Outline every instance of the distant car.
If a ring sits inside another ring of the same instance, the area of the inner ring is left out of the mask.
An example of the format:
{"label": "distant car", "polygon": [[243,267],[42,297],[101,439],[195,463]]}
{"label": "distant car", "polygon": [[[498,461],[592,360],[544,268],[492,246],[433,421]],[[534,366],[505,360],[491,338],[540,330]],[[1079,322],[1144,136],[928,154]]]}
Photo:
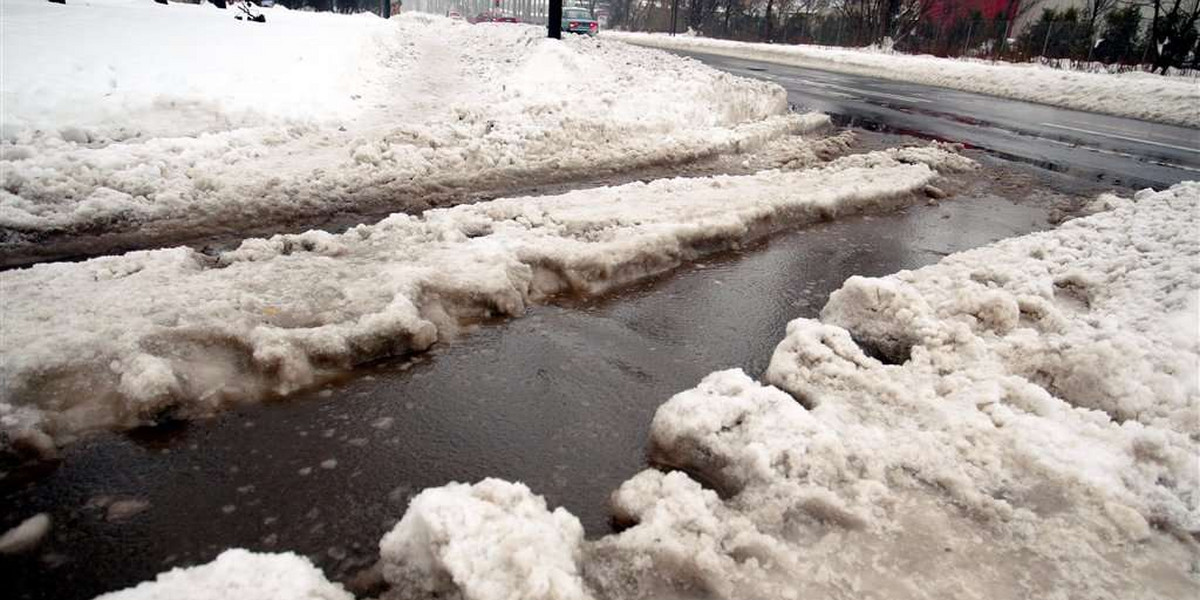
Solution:
{"label": "distant car", "polygon": [[565,32],[592,35],[596,35],[599,30],[599,25],[587,9],[573,7],[569,8],[564,8],[561,25],[562,31]]}
{"label": "distant car", "polygon": [[486,11],[477,15],[471,22],[474,23],[518,23],[518,20],[510,14],[499,11]]}
{"label": "distant car", "polygon": [[447,12],[447,17],[453,20],[464,20],[463,15],[459,11],[455,10],[451,10]]}

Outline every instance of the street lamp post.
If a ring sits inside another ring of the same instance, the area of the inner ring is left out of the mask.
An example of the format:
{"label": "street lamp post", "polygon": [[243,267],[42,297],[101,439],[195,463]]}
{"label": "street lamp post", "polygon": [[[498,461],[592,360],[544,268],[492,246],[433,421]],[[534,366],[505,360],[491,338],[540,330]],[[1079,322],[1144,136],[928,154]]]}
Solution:
{"label": "street lamp post", "polygon": [[556,39],[561,39],[562,0],[549,0],[548,13],[547,17],[548,37]]}

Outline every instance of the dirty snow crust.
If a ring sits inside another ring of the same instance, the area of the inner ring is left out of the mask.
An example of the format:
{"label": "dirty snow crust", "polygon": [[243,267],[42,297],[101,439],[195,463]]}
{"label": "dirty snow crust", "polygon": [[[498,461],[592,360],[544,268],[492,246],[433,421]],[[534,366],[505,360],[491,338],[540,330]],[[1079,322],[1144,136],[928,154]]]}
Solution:
{"label": "dirty snow crust", "polygon": [[607,31],[602,37],[655,48],[697,51],[937,86],[1080,110],[1103,113],[1189,127],[1200,127],[1200,82],[1193,78],[1164,77],[1140,72],[1117,74],[1082,73],[1029,64],[995,63],[973,60],[939,58],[926,55],[912,55],[864,49],[853,49],[808,45],[789,45],[741,42],[692,36],[670,36],[659,34]]}
{"label": "dirty snow crust", "polygon": [[56,245],[94,241],[89,253],[110,245],[158,243],[342,212],[418,212],[428,206],[422,196],[463,188],[482,189],[561,180],[744,150],[780,135],[802,131],[815,123],[787,113],[786,92],[774,84],[738,78],[661,52],[587,38],[548,41],[540,28],[475,26],[428,15],[407,14],[387,21],[371,16],[268,10],[269,26],[252,27],[209,5],[158,4],[129,0],[98,0],[60,5],[34,0],[3,0],[4,104],[0,145],[0,249],[53,256]]}
{"label": "dirty snow crust", "polygon": [[231,403],[287,393],[318,381],[321,375],[376,358],[423,350],[453,333],[461,323],[490,316],[518,316],[530,304],[561,293],[596,293],[674,268],[691,258],[732,247],[783,227],[878,207],[891,207],[910,200],[937,176],[935,169],[966,169],[974,164],[952,152],[924,146],[849,156],[822,167],[797,171],[766,171],[756,175],[664,180],[577,191],[558,196],[514,198],[428,211],[421,217],[397,214],[373,226],[360,226],[339,235],[318,231],[248,240],[237,249],[214,257],[185,248],[137,252],[78,263],[54,263],[0,273],[0,288],[5,298],[5,334],[0,342],[0,423],[11,438],[43,448],[45,432],[64,440],[78,430],[104,426],[130,426],[161,418],[204,414]]}

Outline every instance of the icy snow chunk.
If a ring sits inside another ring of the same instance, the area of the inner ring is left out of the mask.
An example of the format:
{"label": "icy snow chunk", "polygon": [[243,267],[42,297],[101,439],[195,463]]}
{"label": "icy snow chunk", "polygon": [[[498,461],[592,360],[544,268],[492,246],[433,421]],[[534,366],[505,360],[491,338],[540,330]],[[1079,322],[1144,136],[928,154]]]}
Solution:
{"label": "icy snow chunk", "polygon": [[114,500],[108,505],[105,515],[106,520],[111,521],[119,521],[127,519],[136,515],[146,510],[150,507],[150,501],[136,498],[124,498]]}
{"label": "icy snow chunk", "polygon": [[0,554],[14,554],[24,552],[35,548],[49,532],[51,527],[51,517],[45,513],[40,513],[26,519],[19,524],[0,535]]}
{"label": "icy snow chunk", "polygon": [[[838,442],[792,397],[776,388],[761,385],[736,369],[709,374],[696,388],[680,393],[659,408],[653,421],[651,439],[654,461],[684,469],[701,476],[727,496],[735,495],[754,482],[767,482],[812,464],[805,455],[817,452],[838,454]],[[835,472],[827,475],[834,478],[841,476]]]}
{"label": "icy snow chunk", "polygon": [[549,511],[543,498],[530,492],[526,486],[487,478],[474,485],[455,483],[425,490],[413,498],[404,517],[380,542],[384,577],[394,590],[388,597],[407,598],[415,590],[471,600],[565,600],[590,598],[578,571],[584,530],[577,519],[561,508]]}
{"label": "icy snow chunk", "polygon": [[145,582],[133,587],[99,596],[96,600],[228,600],[234,598],[241,600],[354,600],[339,584],[332,583],[306,558],[291,553],[275,554],[251,552],[243,549],[230,549],[222,553],[213,562],[192,567],[178,568],[159,574],[154,581]]}
{"label": "icy snow chunk", "polygon": [[618,519],[636,525],[620,533],[599,540],[589,552],[588,581],[607,597],[655,597],[655,591],[664,587],[687,591],[695,596],[725,598],[742,597],[785,598],[790,596],[785,575],[795,566],[784,543],[759,531],[750,520],[724,505],[715,493],[680,472],[664,473],[648,469],[622,485],[612,496],[614,514]]}

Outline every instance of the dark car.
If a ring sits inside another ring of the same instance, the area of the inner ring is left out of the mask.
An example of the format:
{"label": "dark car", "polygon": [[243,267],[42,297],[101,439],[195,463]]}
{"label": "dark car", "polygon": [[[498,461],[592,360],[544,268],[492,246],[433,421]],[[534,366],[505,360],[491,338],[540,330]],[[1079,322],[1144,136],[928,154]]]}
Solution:
{"label": "dark car", "polygon": [[570,8],[564,8],[562,17],[561,26],[563,32],[593,35],[597,34],[599,29],[599,25],[588,10],[582,8],[572,7]]}
{"label": "dark car", "polygon": [[486,11],[479,14],[470,22],[474,23],[518,23],[518,20],[510,14],[496,10],[491,11]]}

